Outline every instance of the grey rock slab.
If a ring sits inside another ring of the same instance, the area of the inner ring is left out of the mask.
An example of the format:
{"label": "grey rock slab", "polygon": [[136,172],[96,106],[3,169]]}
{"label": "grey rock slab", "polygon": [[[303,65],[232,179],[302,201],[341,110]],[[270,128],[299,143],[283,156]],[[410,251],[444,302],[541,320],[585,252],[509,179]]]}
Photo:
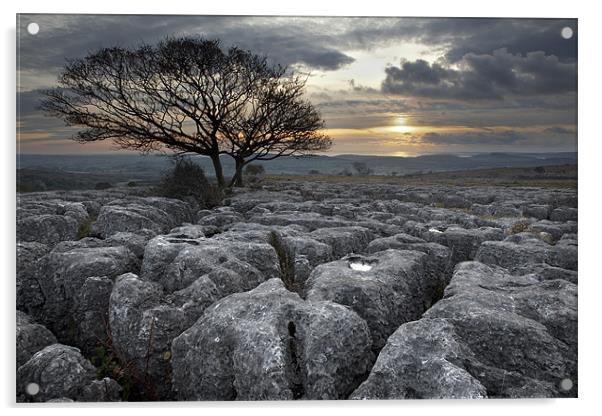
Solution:
{"label": "grey rock slab", "polygon": [[334,257],[339,258],[352,253],[361,253],[367,246],[370,241],[374,238],[374,234],[367,228],[355,226],[351,227],[321,228],[310,233],[311,238],[329,245],[332,247]]}
{"label": "grey rock slab", "polygon": [[[27,286],[35,290],[42,301],[36,305],[29,304],[25,311],[44,324],[54,333],[61,342],[83,348],[87,354],[95,349],[92,344],[99,334],[106,333],[106,323],[99,319],[103,314],[103,308],[107,303],[110,290],[106,287],[111,285],[114,278],[124,273],[139,270],[139,260],[128,248],[121,246],[117,247],[104,247],[78,248],[66,251],[51,251],[38,263],[38,269]],[[87,280],[92,277],[109,279],[99,281],[93,285]]]}
{"label": "grey rock slab", "polygon": [[189,205],[182,201],[166,198],[149,197],[127,200],[117,200],[103,206],[93,227],[96,232],[104,238],[119,232],[136,232],[143,229],[147,229],[157,234],[164,233],[181,224],[192,220],[192,213]]}
{"label": "grey rock slab", "polygon": [[208,273],[217,268],[230,269],[244,276],[251,282],[260,282],[271,278],[280,276],[279,260],[273,247],[266,243],[259,243],[239,240],[225,237],[203,238],[188,238],[184,235],[169,234],[157,236],[148,243],[146,247],[141,270],[141,276],[146,279],[160,283],[167,292],[172,292],[183,289],[191,284],[203,275]]}
{"label": "grey rock slab", "polygon": [[551,266],[545,263],[528,263],[514,268],[511,270],[514,275],[530,275],[534,278],[540,281],[561,279],[576,284],[578,283],[578,273],[573,270],[569,270],[558,267]]}
{"label": "grey rock slab", "polygon": [[52,344],[37,352],[24,364],[17,369],[17,402],[44,402],[56,399],[70,399],[76,401],[118,401],[121,388],[113,379],[96,380],[96,369],[88,360],[83,357],[78,349],[60,344]]}
{"label": "grey rock slab", "polygon": [[450,227],[441,232],[437,232],[433,230],[429,230],[426,235],[425,239],[446,246],[452,250],[452,260],[453,264],[474,259],[478,249],[484,241],[498,241],[504,239],[504,234],[502,230],[498,228],[485,227],[470,229],[465,229],[457,227]]}
{"label": "grey rock slab", "polygon": [[475,260],[489,264],[498,265],[508,269],[512,269],[519,266],[536,263],[546,263],[553,266],[571,270],[577,270],[577,248],[575,244],[559,245],[551,245],[535,237],[524,236],[512,236],[508,239],[503,241],[485,241],[479,248]]}
{"label": "grey rock slab", "polygon": [[[443,298],[431,308],[417,321],[403,324],[387,341],[366,381],[350,397],[357,399],[445,398],[507,397],[515,398],[536,397],[575,397],[577,381],[577,286],[563,280],[540,281],[530,276],[513,276],[504,269],[475,262],[466,262],[458,265]],[[570,379],[576,386],[567,391],[561,388],[564,379]]]}
{"label": "grey rock slab", "polygon": [[403,325],[388,339],[366,381],[352,394],[351,398],[360,400],[407,399],[474,399],[487,397],[487,389],[465,369],[463,363],[470,359],[474,359],[474,355],[457,334],[453,325],[445,319],[421,319]]}
{"label": "grey rock slab", "polygon": [[33,356],[37,352],[48,346],[57,342],[55,336],[45,327],[37,323],[29,316],[23,312],[16,310],[16,349],[17,367],[21,366]]}
{"label": "grey rock slab", "polygon": [[194,325],[174,340],[172,347],[174,388],[179,400],[274,400],[297,399],[345,399],[366,373],[373,358],[370,349],[370,336],[366,323],[348,308],[331,302],[306,302],[297,295],[285,289],[281,280],[271,279],[249,292],[234,294],[212,305]]}
{"label": "grey rock slab", "polygon": [[159,399],[169,399],[171,393],[169,356],[165,356],[170,350],[171,341],[191,324],[182,309],[170,305],[163,301],[163,293],[159,284],[139,279],[136,275],[130,273],[120,276],[116,281],[110,297],[109,316],[112,343],[121,361],[130,363],[131,369],[137,380],[148,380],[144,387],[148,397]]}
{"label": "grey rock slab", "polygon": [[349,256],[343,259],[318,266],[314,269],[306,283],[306,299],[312,301],[331,301],[350,307],[368,323],[373,340],[373,347],[376,351],[384,345],[388,336],[400,325],[405,322],[418,319],[427,306],[431,304],[434,294],[432,282],[429,282],[425,266],[428,258],[425,253],[414,251],[392,250],[392,249],[365,256]]}

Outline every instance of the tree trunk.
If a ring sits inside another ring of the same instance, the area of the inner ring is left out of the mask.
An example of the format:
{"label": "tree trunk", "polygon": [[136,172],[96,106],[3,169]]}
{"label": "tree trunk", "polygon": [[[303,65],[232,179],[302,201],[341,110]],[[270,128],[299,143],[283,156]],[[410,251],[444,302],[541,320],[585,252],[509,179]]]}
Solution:
{"label": "tree trunk", "polygon": [[223,171],[220,158],[219,155],[211,156],[211,159],[213,164],[216,177],[219,188],[224,188],[225,186],[225,181],[223,173]]}
{"label": "tree trunk", "polygon": [[232,179],[230,186],[233,186],[240,187],[244,186],[243,175],[243,167],[245,166],[245,162],[244,159],[240,158],[235,158],[235,173]]}

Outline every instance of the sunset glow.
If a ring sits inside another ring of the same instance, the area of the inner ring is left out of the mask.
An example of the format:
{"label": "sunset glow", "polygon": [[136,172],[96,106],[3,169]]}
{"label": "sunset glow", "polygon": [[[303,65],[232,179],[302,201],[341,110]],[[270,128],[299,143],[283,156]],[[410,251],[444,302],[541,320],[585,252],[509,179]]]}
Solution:
{"label": "sunset glow", "polygon": [[[335,140],[329,154],[349,153],[395,155],[475,151],[491,152],[504,151],[575,151],[577,142],[576,113],[576,36],[565,40],[560,30],[568,26],[577,35],[576,20],[536,19],[464,19],[255,17],[22,15],[18,28],[20,35],[19,102],[20,152],[57,154],[110,152],[113,148],[109,142],[83,146],[69,140],[74,131],[55,119],[44,117],[37,108],[41,89],[54,86],[66,59],[79,58],[100,47],[137,45],[141,42],[154,43],[166,35],[191,34],[220,39],[224,47],[235,45],[266,55],[273,61],[307,76],[306,96],[321,112],[327,133]],[[27,34],[25,27],[34,20],[41,28],[35,36]]]}

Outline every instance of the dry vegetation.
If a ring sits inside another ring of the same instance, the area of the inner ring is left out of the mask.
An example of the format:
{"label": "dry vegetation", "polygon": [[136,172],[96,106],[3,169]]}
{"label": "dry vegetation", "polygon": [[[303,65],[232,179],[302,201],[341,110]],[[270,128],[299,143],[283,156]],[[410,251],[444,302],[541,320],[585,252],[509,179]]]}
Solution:
{"label": "dry vegetation", "polygon": [[265,179],[269,182],[305,182],[350,183],[367,183],[413,185],[438,185],[461,186],[489,186],[558,188],[577,189],[577,165],[563,165],[540,168],[501,168],[417,174],[398,176],[372,175],[355,175],[351,176],[337,175],[268,175]]}

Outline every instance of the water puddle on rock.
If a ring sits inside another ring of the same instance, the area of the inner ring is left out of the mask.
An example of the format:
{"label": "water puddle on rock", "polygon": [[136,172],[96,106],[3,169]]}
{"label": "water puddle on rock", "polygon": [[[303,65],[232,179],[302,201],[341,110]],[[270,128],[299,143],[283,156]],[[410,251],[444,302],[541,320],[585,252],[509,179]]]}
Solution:
{"label": "water puddle on rock", "polygon": [[349,263],[349,267],[353,270],[360,271],[367,271],[371,270],[373,266],[367,263],[366,263],[359,261],[354,261]]}

